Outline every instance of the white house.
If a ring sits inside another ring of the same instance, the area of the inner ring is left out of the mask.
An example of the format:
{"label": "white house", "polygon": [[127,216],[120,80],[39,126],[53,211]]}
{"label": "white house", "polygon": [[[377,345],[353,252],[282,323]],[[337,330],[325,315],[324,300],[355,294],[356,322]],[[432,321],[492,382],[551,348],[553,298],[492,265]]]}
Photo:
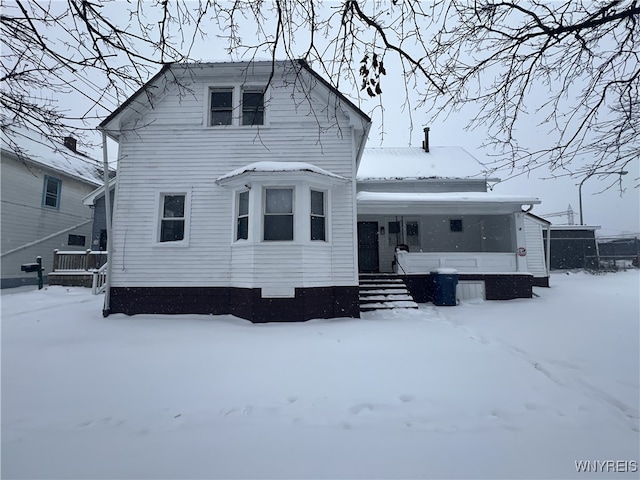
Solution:
{"label": "white house", "polygon": [[167,66],[103,122],[100,128],[119,143],[118,168],[110,259],[110,295],[106,313],[188,313],[233,314],[255,322],[359,316],[356,217],[356,172],[371,123],[367,116],[301,61],[240,63],[176,64]]}
{"label": "white house", "polygon": [[[433,268],[447,265],[459,269],[461,282],[481,286],[486,299],[531,297],[533,276],[525,253],[524,211],[541,202],[536,198],[495,195],[488,191],[481,164],[461,148],[403,149],[364,149],[371,120],[302,61],[177,64],[167,66],[101,124],[101,129],[119,143],[118,178],[116,185],[110,260],[110,287],[105,313],[185,313],[232,314],[257,322],[359,316],[359,274],[370,272],[400,273],[419,302],[428,300],[428,276]],[[396,253],[397,245],[406,245],[407,252]]]}
{"label": "white house", "polygon": [[[2,288],[36,283],[35,273],[21,273],[21,264],[34,263],[37,256],[41,256],[45,274],[53,269],[53,249],[65,251],[84,251],[90,247],[92,215],[90,209],[83,205],[82,199],[102,183],[102,171],[95,160],[77,151],[75,139],[68,137],[56,147],[40,133],[24,127],[12,126],[10,136],[2,132],[1,161],[1,198],[2,202],[1,249]],[[10,145],[16,145],[20,148],[19,155]]]}

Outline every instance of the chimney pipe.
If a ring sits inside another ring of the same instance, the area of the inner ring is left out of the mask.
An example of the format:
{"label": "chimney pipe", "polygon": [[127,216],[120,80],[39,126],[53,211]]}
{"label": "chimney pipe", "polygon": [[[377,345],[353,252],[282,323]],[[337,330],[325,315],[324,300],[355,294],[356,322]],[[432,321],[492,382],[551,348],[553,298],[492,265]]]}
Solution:
{"label": "chimney pipe", "polygon": [[424,138],[423,145],[422,145],[425,152],[429,152],[429,134],[430,128],[428,127],[426,127],[423,129],[424,133]]}
{"label": "chimney pipe", "polygon": [[77,140],[74,138],[70,136],[66,136],[65,138],[64,136],[64,146],[68,148],[70,150],[75,153],[77,153]]}

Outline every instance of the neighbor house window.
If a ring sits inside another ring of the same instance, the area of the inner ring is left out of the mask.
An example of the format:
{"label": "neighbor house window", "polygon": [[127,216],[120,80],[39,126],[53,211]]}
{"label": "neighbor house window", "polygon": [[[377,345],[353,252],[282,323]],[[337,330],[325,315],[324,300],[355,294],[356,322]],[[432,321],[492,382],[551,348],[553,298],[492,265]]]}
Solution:
{"label": "neighbor house window", "polygon": [[68,234],[68,245],[71,246],[85,246],[86,241],[86,237],[81,235]]}
{"label": "neighbor house window", "polygon": [[249,191],[245,191],[238,194],[238,210],[237,221],[236,240],[244,239],[248,239],[249,217]]}
{"label": "neighbor house window", "polygon": [[453,232],[462,232],[463,228],[462,219],[450,219],[450,231]]}
{"label": "neighbor house window", "polygon": [[262,90],[244,90],[242,97],[242,125],[264,125],[264,95]]}
{"label": "neighbor house window", "polygon": [[265,191],[264,214],[264,241],[293,240],[293,188],[267,188]]}
{"label": "neighbor house window", "polygon": [[185,235],[185,204],[186,194],[165,194],[161,196],[161,209],[160,242],[171,242],[183,240]]}
{"label": "neighbor house window", "polygon": [[51,177],[45,176],[43,196],[42,204],[45,206],[58,209],[60,204],[61,180]]}
{"label": "neighbor house window", "polygon": [[229,88],[230,89],[215,89],[210,91],[210,125],[214,126],[219,125],[231,125],[233,120],[233,90]]}
{"label": "neighbor house window", "polygon": [[325,202],[325,194],[321,191],[311,190],[311,240],[315,240],[326,241],[326,225]]}

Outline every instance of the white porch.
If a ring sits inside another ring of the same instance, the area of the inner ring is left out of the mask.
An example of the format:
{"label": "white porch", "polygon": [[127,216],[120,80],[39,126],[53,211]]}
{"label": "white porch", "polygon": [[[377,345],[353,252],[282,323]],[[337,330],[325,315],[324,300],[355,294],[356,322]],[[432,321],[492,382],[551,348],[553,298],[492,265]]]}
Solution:
{"label": "white porch", "polygon": [[[365,272],[391,272],[410,275],[428,275],[432,270],[443,267],[456,269],[459,273],[474,274],[512,274],[529,272],[524,224],[524,210],[540,202],[537,198],[496,195],[488,192],[452,193],[396,193],[359,191],[357,199],[358,211],[359,253],[360,271]],[[397,245],[403,245],[409,250],[396,253]]]}

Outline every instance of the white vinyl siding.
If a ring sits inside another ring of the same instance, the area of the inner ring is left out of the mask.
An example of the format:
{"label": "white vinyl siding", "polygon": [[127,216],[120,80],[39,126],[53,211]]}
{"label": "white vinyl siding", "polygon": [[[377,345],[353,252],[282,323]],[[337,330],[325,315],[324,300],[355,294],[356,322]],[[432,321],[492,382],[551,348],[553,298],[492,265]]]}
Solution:
{"label": "white vinyl siding", "polygon": [[[354,146],[360,141],[340,108],[334,113],[335,102],[298,93],[292,100],[291,83],[285,83],[276,75],[269,88],[268,125],[256,137],[256,129],[241,127],[211,128],[208,124],[208,92],[212,84],[223,84],[241,78],[254,85],[260,85],[268,76],[271,67],[268,63],[259,76],[244,78],[240,69],[230,66],[218,75],[199,73],[200,88],[193,86],[194,95],[179,96],[172,85],[168,84],[166,94],[144,116],[143,123],[146,127],[126,131],[126,127],[138,124],[142,119],[130,117],[122,127],[114,225],[113,286],[264,286],[287,282],[298,286],[357,285],[357,271],[354,235],[355,211],[355,181],[333,187],[327,205],[329,242],[315,242],[315,249],[296,242],[261,242],[262,231],[253,232],[249,223],[248,237],[261,245],[237,243],[236,191],[215,184],[215,179],[231,171],[256,161],[307,162],[349,179],[355,179]],[[156,240],[151,237],[157,204],[156,191],[179,192],[188,189],[191,193],[189,248],[171,250],[171,255],[159,255],[150,245]],[[250,189],[249,209],[255,208],[261,218],[261,186]],[[309,220],[306,213],[306,236],[308,244]]]}

